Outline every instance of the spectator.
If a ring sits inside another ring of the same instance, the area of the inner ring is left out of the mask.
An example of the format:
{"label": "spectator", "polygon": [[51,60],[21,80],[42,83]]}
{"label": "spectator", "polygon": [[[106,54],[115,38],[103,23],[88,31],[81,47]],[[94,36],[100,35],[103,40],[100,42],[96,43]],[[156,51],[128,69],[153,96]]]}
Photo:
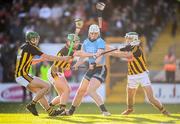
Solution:
{"label": "spectator", "polygon": [[0,62],[0,84],[3,80],[3,68]]}
{"label": "spectator", "polygon": [[23,31],[24,35],[24,37],[26,33],[32,31],[36,30],[35,29],[35,25],[33,24],[33,20],[31,20],[26,23],[28,24],[24,26]]}
{"label": "spectator", "polygon": [[175,78],[176,64],[176,58],[172,50],[173,49],[169,49],[168,53],[169,54],[165,55],[164,60],[164,67],[166,78],[166,82],[169,83],[175,83]]}
{"label": "spectator", "polygon": [[178,25],[177,23],[178,23],[177,15],[176,14],[176,10],[174,8],[172,16],[172,32],[171,30],[172,37],[175,37],[176,35],[176,33]]}
{"label": "spectator", "polygon": [[61,5],[57,3],[56,2],[52,8],[52,11],[51,16],[52,20],[59,20],[63,15],[63,11],[64,11]]}
{"label": "spectator", "polygon": [[14,80],[14,73],[15,67],[16,49],[15,45],[11,44],[7,41],[5,41],[0,50],[1,55],[0,58],[0,63],[2,64],[3,70],[3,82],[13,82]]}
{"label": "spectator", "polygon": [[39,16],[41,19],[45,19],[46,20],[50,18],[52,12],[50,7],[46,4],[43,4],[43,7],[41,8],[39,12]]}
{"label": "spectator", "polygon": [[38,18],[39,16],[39,10],[40,12],[39,4],[37,3],[35,3],[30,9],[29,13],[30,17],[34,18]]}
{"label": "spectator", "polygon": [[12,25],[10,27],[9,31],[11,36],[11,40],[13,41],[17,41],[18,40],[22,41],[23,37],[23,28],[21,24],[21,20],[20,19],[16,19]]}

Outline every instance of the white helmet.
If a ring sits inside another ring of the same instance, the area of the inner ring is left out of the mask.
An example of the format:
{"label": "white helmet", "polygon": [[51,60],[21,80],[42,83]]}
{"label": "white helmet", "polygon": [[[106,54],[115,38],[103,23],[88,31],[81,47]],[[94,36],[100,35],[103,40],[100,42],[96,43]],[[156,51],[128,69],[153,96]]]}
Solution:
{"label": "white helmet", "polygon": [[138,33],[134,32],[128,32],[127,34],[126,32],[125,39],[128,38],[133,38],[131,39],[133,40],[129,41],[132,46],[135,46],[140,44],[140,41],[138,37]]}
{"label": "white helmet", "polygon": [[88,32],[89,33],[96,32],[100,34],[100,30],[98,25],[94,24],[93,24],[91,25],[90,26]]}
{"label": "white helmet", "polygon": [[126,32],[125,38],[132,38],[134,42],[135,41],[139,41],[138,36],[139,35],[135,32],[128,32],[127,34]]}

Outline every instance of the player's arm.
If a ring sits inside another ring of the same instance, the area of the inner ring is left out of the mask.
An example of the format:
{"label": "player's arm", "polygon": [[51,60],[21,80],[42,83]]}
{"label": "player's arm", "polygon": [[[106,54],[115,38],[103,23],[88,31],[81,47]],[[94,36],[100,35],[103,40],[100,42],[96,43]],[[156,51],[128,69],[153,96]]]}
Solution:
{"label": "player's arm", "polygon": [[74,56],[81,57],[81,58],[90,57],[95,57],[97,55],[94,53],[89,53],[85,52],[83,45],[82,44],[81,50],[75,51],[76,52],[72,55]]}
{"label": "player's arm", "polygon": [[119,51],[115,51],[111,53],[111,56],[117,57],[128,58],[132,58],[133,56],[132,52],[125,52]]}
{"label": "player's arm", "polygon": [[69,56],[57,56],[49,55],[44,53],[44,54],[41,55],[42,59],[45,59],[49,61],[67,61],[73,57]]}
{"label": "player's arm", "polygon": [[39,60],[34,60],[36,61],[32,63],[34,64],[37,63],[43,60],[52,61],[67,61],[73,57],[69,56],[55,56],[46,54],[39,50],[39,48],[31,46],[30,49],[29,49],[32,54],[33,55],[37,55],[41,57],[41,59]]}
{"label": "player's arm", "polygon": [[95,61],[96,64],[100,62],[103,56],[99,56],[102,52],[104,52],[104,50],[102,49],[98,49],[97,54],[96,52],[96,56],[98,56]]}
{"label": "player's arm", "polygon": [[80,51],[76,51],[73,56],[81,57],[85,58],[86,57],[92,57],[97,55],[93,53],[89,53],[79,50]]}
{"label": "player's arm", "polygon": [[80,65],[84,64],[85,60],[84,59],[86,58],[79,58],[79,59],[73,66],[73,67],[76,71]]}
{"label": "player's arm", "polygon": [[96,5],[97,12],[98,16],[98,20],[99,28],[102,29],[102,20],[103,22],[102,15],[103,11],[105,7],[105,3],[101,2],[98,2]]}
{"label": "player's arm", "polygon": [[[132,58],[133,56],[132,52],[122,51],[120,50],[122,49],[118,49],[116,50],[108,53],[106,54],[112,56],[117,57],[128,58]],[[116,48],[112,48],[110,45],[106,45],[106,51],[109,51],[114,49]]]}
{"label": "player's arm", "polygon": [[32,65],[34,65],[44,61],[46,61],[46,59],[42,57],[38,58],[40,59],[33,59],[32,61]]}

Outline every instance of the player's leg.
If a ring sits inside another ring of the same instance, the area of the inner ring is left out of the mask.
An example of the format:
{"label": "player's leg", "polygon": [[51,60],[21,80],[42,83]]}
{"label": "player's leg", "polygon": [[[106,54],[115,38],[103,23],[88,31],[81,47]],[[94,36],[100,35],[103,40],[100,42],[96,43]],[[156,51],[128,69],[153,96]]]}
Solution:
{"label": "player's leg", "polygon": [[53,106],[54,104],[55,106],[58,99],[60,104],[60,109],[65,109],[67,103],[70,93],[70,88],[67,81],[64,77],[65,76],[57,76],[59,77],[55,77],[54,82],[53,84],[55,88],[58,93],[58,96],[60,97],[55,97],[55,99],[53,99],[53,101],[49,104]]}
{"label": "player's leg", "polygon": [[171,114],[168,112],[167,111],[158,99],[156,98],[155,97],[153,93],[153,90],[151,85],[147,85],[149,86],[144,86],[143,88],[146,95],[150,103],[159,110],[162,114],[167,115]]}
{"label": "player's leg", "polygon": [[149,73],[144,73],[143,77],[140,78],[139,81],[141,83],[141,87],[142,86],[146,96],[147,96],[147,97],[149,101],[152,105],[160,110],[163,114],[168,115],[169,115],[169,114],[157,98],[155,98],[151,84],[148,74]]}
{"label": "player's leg", "polygon": [[133,108],[135,99],[136,91],[138,87],[138,84],[136,79],[128,77],[128,81],[126,90],[127,96],[126,95],[127,99],[127,109],[122,112],[121,114],[123,115],[127,115],[133,112],[134,109]]}
{"label": "player's leg", "polygon": [[87,89],[87,94],[91,96],[97,105],[100,109],[103,115],[107,116],[111,115],[107,110],[104,104],[104,102],[101,96],[97,93],[97,89],[101,86],[101,81],[93,77],[92,79],[91,77],[91,81],[90,79],[89,85]]}
{"label": "player's leg", "polygon": [[[44,95],[41,99],[40,98],[38,102],[41,104],[41,105],[47,112],[49,115],[50,116],[56,116],[60,114],[61,112],[59,110],[55,110],[50,106],[49,105],[47,100],[45,96]],[[38,88],[30,88],[29,90],[34,93],[40,92],[38,91],[42,89]]]}
{"label": "player's leg", "polygon": [[39,78],[35,77],[29,84],[27,87],[28,89],[33,88],[39,88],[40,89],[37,93],[36,91],[36,95],[33,99],[34,102],[36,102],[46,94],[49,92],[50,86],[49,84]]}
{"label": "player's leg", "polygon": [[69,110],[69,113],[68,114],[72,115],[75,111],[76,107],[78,107],[81,103],[82,99],[84,96],[87,90],[89,84],[89,80],[88,80],[84,78],[81,83],[78,89],[74,98],[71,106]]}
{"label": "player's leg", "polygon": [[127,109],[120,114],[125,115],[127,115],[133,112],[134,110],[133,106],[134,106],[135,97],[137,89],[138,88],[133,88],[127,87],[126,91],[127,93]]}
{"label": "player's leg", "polygon": [[52,100],[49,105],[52,106],[54,106],[60,104],[60,94],[57,94],[59,95],[52,99]]}
{"label": "player's leg", "polygon": [[[56,78],[54,77],[61,76],[61,75],[56,74],[52,73],[51,67],[48,71],[47,76],[49,81],[53,86],[54,87],[55,87],[54,83]],[[51,101],[49,105],[52,106],[54,106],[60,103],[60,95],[58,92],[58,96],[57,96]],[[53,74],[55,75],[52,75]]]}
{"label": "player's leg", "polygon": [[[36,92],[34,92],[36,94],[34,98],[33,98],[31,103],[30,103],[26,106],[27,108],[32,114],[37,115],[38,115],[38,113],[35,107],[36,103],[49,91],[50,85],[44,81],[36,77],[34,78],[33,78],[31,82],[27,85],[27,89],[28,89],[33,92],[33,91],[32,89],[36,88],[40,89]],[[25,78],[32,78],[29,76],[27,77]]]}

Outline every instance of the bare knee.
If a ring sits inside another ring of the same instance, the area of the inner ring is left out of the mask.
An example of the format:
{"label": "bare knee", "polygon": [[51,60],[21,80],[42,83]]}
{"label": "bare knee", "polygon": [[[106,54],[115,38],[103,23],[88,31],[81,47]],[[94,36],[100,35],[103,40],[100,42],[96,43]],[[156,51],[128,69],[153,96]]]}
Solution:
{"label": "bare knee", "polygon": [[91,95],[95,93],[93,92],[96,92],[96,90],[89,88],[87,90],[87,94],[91,96]]}
{"label": "bare knee", "polygon": [[154,103],[155,100],[156,102],[156,98],[153,96],[148,96],[148,99],[150,103]]}

